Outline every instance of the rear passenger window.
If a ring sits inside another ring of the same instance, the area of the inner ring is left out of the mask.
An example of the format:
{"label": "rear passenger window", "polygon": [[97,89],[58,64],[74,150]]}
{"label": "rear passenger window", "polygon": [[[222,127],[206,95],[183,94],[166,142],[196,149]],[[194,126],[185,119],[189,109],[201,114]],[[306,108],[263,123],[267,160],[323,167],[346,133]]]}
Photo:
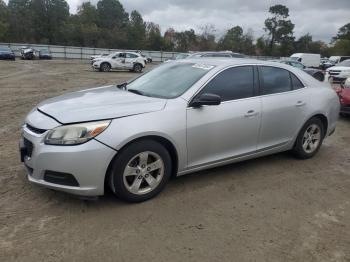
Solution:
{"label": "rear passenger window", "polygon": [[290,91],[292,90],[291,78],[290,77],[289,71],[288,71],[284,69],[273,67],[261,66],[260,69],[260,78],[262,90],[262,94],[265,95],[269,94],[280,93]]}
{"label": "rear passenger window", "polygon": [[300,80],[292,73],[290,73],[291,78],[293,87],[294,90],[303,88],[304,86]]}
{"label": "rear passenger window", "polygon": [[219,74],[212,80],[201,90],[200,94],[206,93],[210,93],[215,94],[220,96],[222,101],[226,101],[244,98],[250,97],[254,96],[254,81],[253,66],[243,66],[241,67],[236,67],[227,69]]}

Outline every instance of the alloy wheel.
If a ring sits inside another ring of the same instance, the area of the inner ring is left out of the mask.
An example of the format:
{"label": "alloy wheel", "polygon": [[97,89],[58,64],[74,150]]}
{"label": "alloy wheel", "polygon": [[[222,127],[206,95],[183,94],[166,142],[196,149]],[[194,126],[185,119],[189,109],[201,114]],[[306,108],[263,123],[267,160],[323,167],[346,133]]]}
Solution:
{"label": "alloy wheel", "polygon": [[126,166],[123,173],[123,181],[126,188],[129,192],[133,194],[140,195],[146,194],[154,190],[160,183],[164,175],[164,163],[161,157],[157,153],[149,151],[145,151],[138,154],[131,158],[131,159]]}
{"label": "alloy wheel", "polygon": [[302,146],[304,151],[309,154],[314,152],[318,147],[320,143],[321,139],[321,129],[318,125],[314,124],[311,124],[305,131],[302,141]]}

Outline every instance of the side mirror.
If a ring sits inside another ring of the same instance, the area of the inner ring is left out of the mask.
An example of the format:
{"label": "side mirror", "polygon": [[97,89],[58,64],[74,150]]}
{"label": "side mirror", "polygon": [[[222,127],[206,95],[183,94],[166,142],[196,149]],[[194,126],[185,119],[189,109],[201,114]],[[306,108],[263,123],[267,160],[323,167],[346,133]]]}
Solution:
{"label": "side mirror", "polygon": [[221,102],[221,97],[215,94],[207,93],[206,93],[199,95],[200,96],[194,98],[190,104],[190,107],[200,107],[204,105],[219,105]]}

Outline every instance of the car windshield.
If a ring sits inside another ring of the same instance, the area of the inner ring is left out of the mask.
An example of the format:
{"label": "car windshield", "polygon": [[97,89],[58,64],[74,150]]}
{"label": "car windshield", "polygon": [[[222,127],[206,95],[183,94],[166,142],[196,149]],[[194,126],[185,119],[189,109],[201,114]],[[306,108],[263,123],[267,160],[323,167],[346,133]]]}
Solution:
{"label": "car windshield", "polygon": [[43,54],[49,54],[50,53],[49,50],[45,49],[43,49],[39,51]]}
{"label": "car windshield", "polygon": [[187,90],[195,83],[211,70],[215,66],[191,63],[171,62],[162,65],[143,75],[131,82],[127,85],[127,89],[133,92],[147,96],[163,98],[174,98],[179,96]]}
{"label": "car windshield", "polygon": [[345,60],[339,63],[338,66],[341,66],[350,67],[350,59],[346,60]]}
{"label": "car windshield", "polygon": [[300,58],[298,57],[290,57],[291,60],[296,61]]}

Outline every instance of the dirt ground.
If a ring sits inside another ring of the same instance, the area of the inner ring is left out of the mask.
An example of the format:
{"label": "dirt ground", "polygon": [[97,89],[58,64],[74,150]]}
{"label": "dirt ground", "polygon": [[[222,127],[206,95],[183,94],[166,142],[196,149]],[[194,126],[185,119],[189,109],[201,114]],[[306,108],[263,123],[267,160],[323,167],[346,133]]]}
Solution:
{"label": "dirt ground", "polygon": [[135,76],[135,73],[123,72],[97,73],[91,70],[88,62],[74,61],[19,61],[13,62],[0,61],[0,261],[196,261],[350,261],[350,118],[340,118],[336,133],[327,139],[317,156],[307,161],[297,160],[287,153],[280,154],[209,170],[173,179],[162,193],[153,200],[138,204],[128,204],[120,201],[110,194],[93,201],[85,201],[72,196],[29,184],[23,167],[19,160],[18,151],[19,130],[25,116],[33,106],[44,99],[74,90],[121,82]]}

